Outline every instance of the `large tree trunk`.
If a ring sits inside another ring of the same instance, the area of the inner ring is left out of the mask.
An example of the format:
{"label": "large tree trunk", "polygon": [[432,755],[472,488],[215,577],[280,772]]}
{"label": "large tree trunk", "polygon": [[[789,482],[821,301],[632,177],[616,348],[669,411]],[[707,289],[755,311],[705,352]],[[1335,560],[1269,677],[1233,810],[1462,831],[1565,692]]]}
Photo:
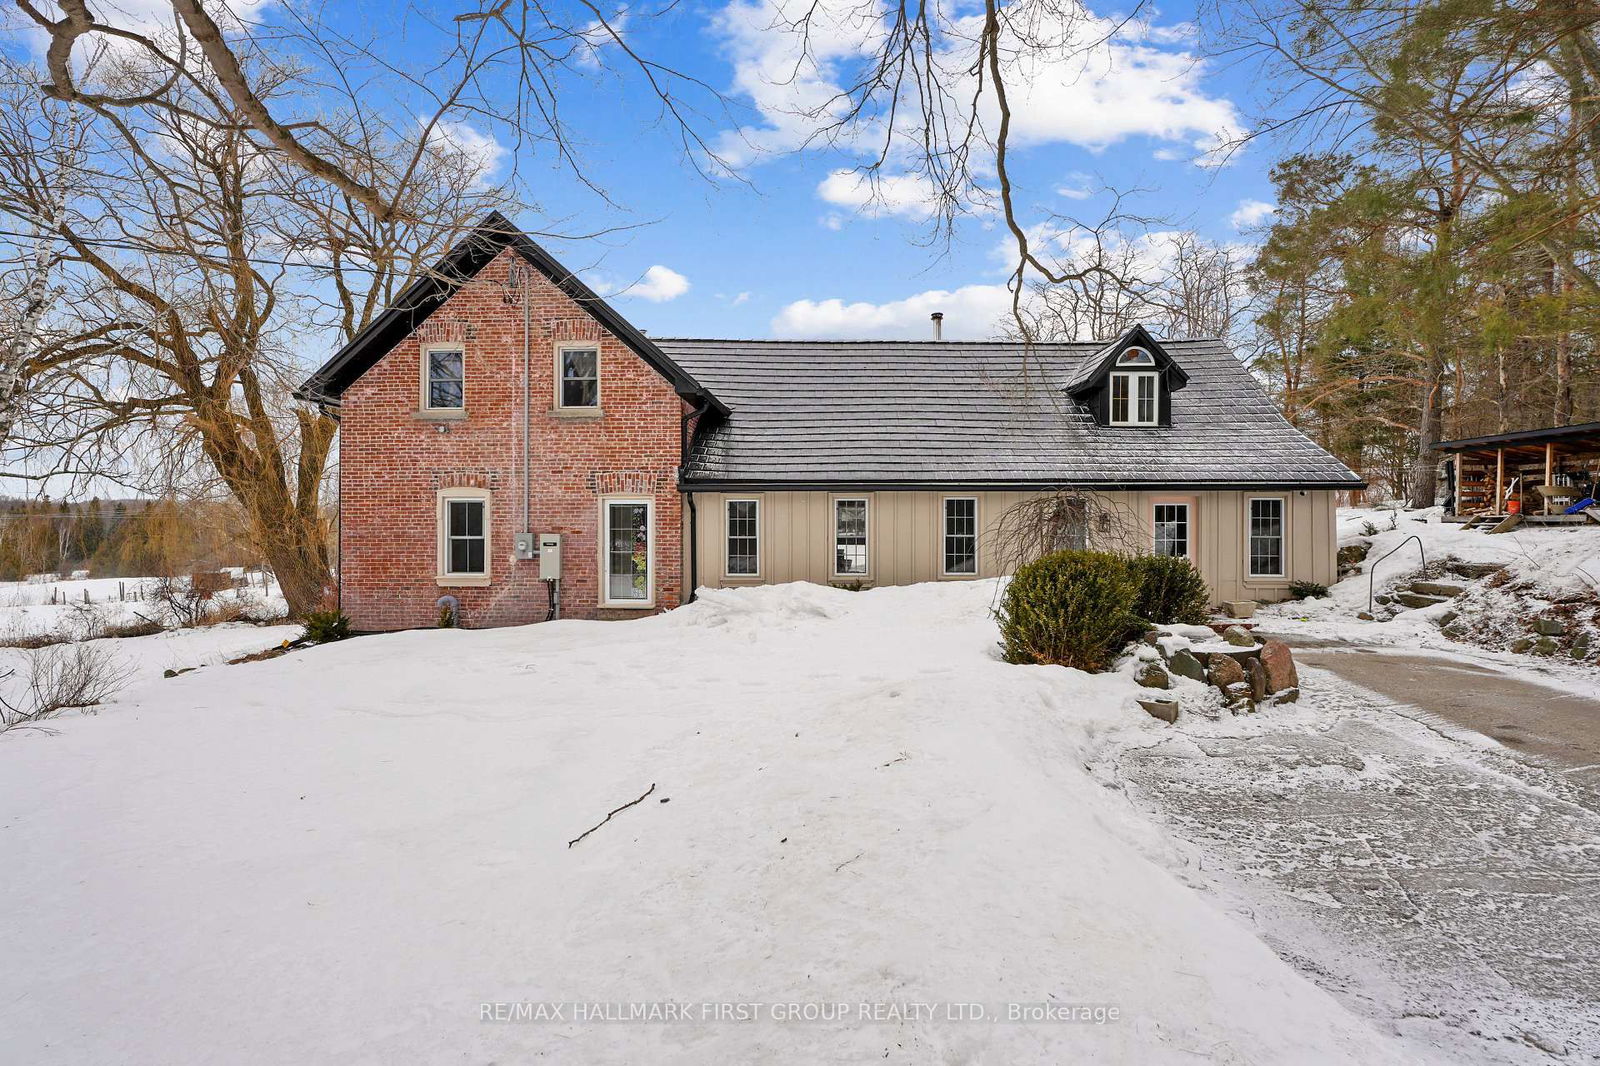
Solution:
{"label": "large tree trunk", "polygon": [[1431,359],[1429,379],[1424,386],[1421,399],[1421,411],[1418,427],[1418,450],[1411,469],[1408,506],[1412,508],[1432,507],[1437,501],[1437,484],[1438,456],[1432,447],[1441,439],[1443,375],[1436,359]]}
{"label": "large tree trunk", "polygon": [[40,235],[35,241],[33,259],[23,291],[20,313],[4,348],[0,353],[0,449],[6,445],[21,411],[26,364],[48,302],[48,281],[54,259],[48,240]]}
{"label": "large tree trunk", "polygon": [[[274,440],[265,457],[245,443],[238,424],[223,407],[214,420],[200,420],[203,447],[235,498],[243,506],[258,546],[276,575],[291,617],[302,618],[310,612],[328,608],[333,586],[329,547],[329,527],[322,512],[319,491],[338,423],[330,416],[298,408],[299,438],[295,484],[289,484]],[[264,432],[254,435],[258,445],[266,439]]]}

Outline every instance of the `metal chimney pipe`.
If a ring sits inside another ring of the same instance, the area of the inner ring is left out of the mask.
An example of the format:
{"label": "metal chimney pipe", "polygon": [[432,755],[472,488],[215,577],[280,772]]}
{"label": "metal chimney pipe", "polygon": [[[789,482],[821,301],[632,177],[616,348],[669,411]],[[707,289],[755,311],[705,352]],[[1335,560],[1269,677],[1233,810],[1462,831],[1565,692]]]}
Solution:
{"label": "metal chimney pipe", "polygon": [[932,312],[931,317],[933,328],[933,339],[936,341],[942,341],[942,324],[944,316],[942,312]]}

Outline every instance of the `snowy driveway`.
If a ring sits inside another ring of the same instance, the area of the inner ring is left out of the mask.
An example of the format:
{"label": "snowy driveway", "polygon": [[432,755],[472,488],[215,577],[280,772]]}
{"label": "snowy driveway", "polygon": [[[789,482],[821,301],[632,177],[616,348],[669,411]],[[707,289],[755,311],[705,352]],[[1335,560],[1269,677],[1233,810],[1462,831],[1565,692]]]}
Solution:
{"label": "snowy driveway", "polygon": [[1125,749],[1113,771],[1136,804],[1161,816],[1192,846],[1191,879],[1209,887],[1284,956],[1362,1013],[1387,1022],[1417,1049],[1438,1048],[1439,1061],[1593,1061],[1600,1053],[1600,820],[1594,792],[1576,788],[1560,771],[1533,766],[1495,750],[1469,733],[1448,737],[1383,700],[1319,670],[1310,670],[1304,706],[1215,723],[1194,720],[1152,745]]}
{"label": "snowy driveway", "polygon": [[1541,684],[1522,672],[1475,661],[1470,654],[1400,653],[1356,645],[1332,643],[1295,652],[1299,662],[1328,669],[1343,679],[1394,700],[1412,704],[1451,723],[1473,729],[1539,761],[1561,767],[1569,780],[1600,793],[1600,700]]}

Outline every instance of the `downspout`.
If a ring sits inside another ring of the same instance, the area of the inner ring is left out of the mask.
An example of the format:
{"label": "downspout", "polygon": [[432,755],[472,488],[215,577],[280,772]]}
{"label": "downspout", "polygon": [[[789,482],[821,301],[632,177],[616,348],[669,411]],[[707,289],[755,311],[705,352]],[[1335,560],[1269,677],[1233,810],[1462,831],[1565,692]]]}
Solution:
{"label": "downspout", "polygon": [[[341,454],[336,473],[336,493],[338,497],[337,521],[338,527],[335,549],[335,610],[342,615],[343,571],[343,545],[344,539],[342,469],[342,440],[340,440]],[[333,418],[336,422],[340,421],[337,406],[330,410],[330,405],[324,402],[317,402],[320,413]]]}
{"label": "downspout", "polygon": [[531,533],[531,477],[530,473],[531,401],[531,297],[525,267],[520,272],[518,288],[523,314],[522,395],[522,502],[523,521],[521,532]]}
{"label": "downspout", "polygon": [[702,396],[696,408],[682,416],[680,422],[680,452],[679,485],[683,492],[689,516],[689,593],[683,600],[684,604],[695,602],[698,585],[698,533],[697,510],[693,491],[684,488],[683,477],[688,464],[690,441],[690,424],[692,420],[698,429],[698,420],[711,409],[710,397]]}

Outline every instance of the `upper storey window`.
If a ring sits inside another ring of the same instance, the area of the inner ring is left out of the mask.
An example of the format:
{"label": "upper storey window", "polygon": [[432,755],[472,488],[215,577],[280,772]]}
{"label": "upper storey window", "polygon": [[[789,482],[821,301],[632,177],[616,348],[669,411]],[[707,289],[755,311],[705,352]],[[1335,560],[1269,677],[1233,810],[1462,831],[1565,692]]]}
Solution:
{"label": "upper storey window", "polygon": [[558,349],[559,380],[558,385],[558,407],[565,409],[591,409],[599,407],[599,350],[592,346],[573,346]]}
{"label": "upper storey window", "polygon": [[1159,374],[1154,371],[1133,371],[1115,370],[1110,376],[1110,424],[1126,426],[1153,426],[1159,424],[1160,408]]}
{"label": "upper storey window", "polygon": [[424,360],[423,405],[425,410],[436,411],[458,411],[464,409],[464,352],[458,347],[436,347],[424,349]]}
{"label": "upper storey window", "polygon": [[1066,391],[1094,420],[1098,426],[1147,427],[1171,426],[1174,413],[1174,395],[1189,384],[1189,375],[1164,347],[1141,325],[1134,325],[1115,341],[1095,353],[1067,378]]}

